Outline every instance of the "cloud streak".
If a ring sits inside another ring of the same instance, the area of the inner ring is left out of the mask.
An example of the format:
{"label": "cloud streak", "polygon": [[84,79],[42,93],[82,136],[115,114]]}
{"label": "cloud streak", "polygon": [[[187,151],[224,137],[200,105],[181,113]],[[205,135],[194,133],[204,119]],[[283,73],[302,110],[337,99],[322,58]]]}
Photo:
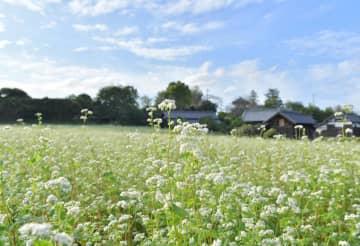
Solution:
{"label": "cloud streak", "polygon": [[200,52],[208,51],[210,48],[206,46],[195,45],[189,46],[167,47],[163,48],[153,47],[149,46],[149,44],[140,39],[126,40],[112,38],[94,37],[93,40],[117,46],[120,49],[126,50],[138,56],[152,59],[169,61],[188,56],[193,55]]}

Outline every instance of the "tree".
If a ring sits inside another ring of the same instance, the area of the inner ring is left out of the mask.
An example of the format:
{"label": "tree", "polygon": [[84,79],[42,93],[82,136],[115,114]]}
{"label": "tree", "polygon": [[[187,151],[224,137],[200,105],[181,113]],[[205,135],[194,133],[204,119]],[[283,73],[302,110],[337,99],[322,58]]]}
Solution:
{"label": "tree", "polygon": [[152,100],[149,96],[143,95],[145,96],[141,96],[140,99],[140,107],[144,109],[152,105]]}
{"label": "tree", "polygon": [[239,116],[243,115],[242,114],[245,110],[250,108],[251,104],[248,100],[242,97],[240,97],[238,98],[232,102],[232,106],[231,111],[234,115]]}
{"label": "tree", "polygon": [[270,88],[266,94],[265,93],[266,101],[265,99],[265,104],[264,106],[268,108],[273,108],[280,107],[282,105],[282,101],[279,95],[280,94],[279,90],[274,88]]}
{"label": "tree", "polygon": [[292,110],[298,112],[305,113],[306,111],[306,107],[300,102],[296,102],[288,101],[287,103],[286,101],[285,108],[286,108],[290,110]]}
{"label": "tree", "polygon": [[203,101],[202,96],[203,98],[203,94],[199,87],[200,86],[193,86],[195,87],[191,88],[191,105],[193,108],[197,108],[200,107]]}
{"label": "tree", "polygon": [[256,91],[255,90],[251,90],[250,95],[248,100],[250,104],[250,108],[251,106],[252,108],[257,106],[258,104],[258,96]]}
{"label": "tree", "polygon": [[156,99],[156,104],[158,104],[163,100],[167,98],[169,99],[173,99],[176,101],[176,105],[177,109],[183,110],[185,109],[189,109],[191,105],[192,97],[190,88],[184,83],[180,81],[176,81],[178,82],[170,82],[165,91],[160,91]]}
{"label": "tree", "polygon": [[16,88],[3,88],[1,89],[0,90],[0,97],[3,98],[7,98],[24,99],[30,99],[31,97],[24,91],[20,89]]}
{"label": "tree", "polygon": [[86,108],[91,109],[93,105],[93,102],[92,97],[85,93],[83,93],[76,96],[74,98],[72,97],[71,97],[74,102],[78,103],[81,108]]}
{"label": "tree", "polygon": [[99,116],[102,122],[111,122],[125,124],[135,123],[139,123],[140,111],[138,108],[138,102],[137,104],[138,95],[137,91],[134,87],[130,86],[109,86],[101,89],[100,90],[97,95],[97,106],[95,114]]}
{"label": "tree", "polygon": [[196,108],[196,110],[211,111],[212,111],[216,112],[217,110],[217,105],[209,100],[202,100],[200,105]]}

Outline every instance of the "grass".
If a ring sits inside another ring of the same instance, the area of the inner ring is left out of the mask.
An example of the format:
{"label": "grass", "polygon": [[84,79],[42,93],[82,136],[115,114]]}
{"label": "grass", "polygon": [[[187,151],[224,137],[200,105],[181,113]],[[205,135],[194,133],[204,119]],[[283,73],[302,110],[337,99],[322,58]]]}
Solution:
{"label": "grass", "polygon": [[315,245],[360,245],[360,189],[359,184],[360,144],[355,141],[341,141],[336,140],[316,141],[270,140],[204,135],[202,130],[191,125],[178,128],[180,133],[157,132],[149,128],[80,126],[4,127],[0,128],[0,245],[71,245],[75,243],[85,245]]}

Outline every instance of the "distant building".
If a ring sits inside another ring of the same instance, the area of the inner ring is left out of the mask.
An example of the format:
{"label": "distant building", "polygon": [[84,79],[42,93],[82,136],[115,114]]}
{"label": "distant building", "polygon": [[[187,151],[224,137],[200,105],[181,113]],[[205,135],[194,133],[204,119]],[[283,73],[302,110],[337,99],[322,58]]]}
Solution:
{"label": "distant building", "polygon": [[350,129],[352,130],[352,135],[355,136],[360,137],[360,116],[354,113],[344,113],[341,115],[334,116],[336,115],[334,115],[328,118],[324,121],[321,123],[317,125],[316,130],[320,132],[322,136],[327,137],[335,137],[343,134],[343,130]]}
{"label": "distant building", "polygon": [[[176,121],[178,119],[192,123],[199,123],[200,119],[207,117],[209,117],[213,119],[217,122],[219,122],[218,116],[217,116],[216,112],[212,111],[188,111],[186,110],[182,111],[178,110],[176,111],[172,111],[170,115],[170,120]],[[163,112],[163,119],[168,120],[168,117],[167,112]]]}
{"label": "distant building", "polygon": [[274,128],[278,133],[284,135],[289,138],[294,138],[296,134],[294,126],[298,125],[302,125],[306,129],[306,133],[309,138],[315,138],[315,125],[316,121],[311,116],[307,115],[301,113],[283,109],[275,109],[257,108],[255,109],[245,110],[242,115],[242,118],[245,124],[260,125],[265,125],[266,129]]}

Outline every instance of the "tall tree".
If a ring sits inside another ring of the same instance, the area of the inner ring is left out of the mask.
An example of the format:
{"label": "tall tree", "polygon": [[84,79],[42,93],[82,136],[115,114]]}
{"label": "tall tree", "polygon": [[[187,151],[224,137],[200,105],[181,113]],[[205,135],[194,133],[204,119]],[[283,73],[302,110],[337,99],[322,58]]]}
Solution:
{"label": "tall tree", "polygon": [[270,108],[280,107],[282,105],[282,101],[280,97],[280,93],[278,89],[274,88],[270,88],[265,95],[266,99],[264,105],[265,107]]}
{"label": "tall tree", "polygon": [[143,95],[145,96],[141,96],[140,99],[140,107],[144,109],[152,105],[152,100],[149,96]]}
{"label": "tall tree", "polygon": [[160,91],[156,99],[156,104],[158,104],[163,100],[167,98],[169,99],[173,99],[175,100],[177,109],[189,109],[191,105],[192,97],[190,88],[184,83],[180,81],[176,81],[178,82],[170,82],[165,91]]}
{"label": "tall tree", "polygon": [[231,111],[234,115],[239,116],[243,115],[242,114],[245,110],[250,108],[251,104],[248,100],[242,97],[240,97],[238,98],[232,102],[232,106]]}
{"label": "tall tree", "polygon": [[251,90],[248,101],[249,101],[250,105],[250,107],[256,107],[258,104],[258,96],[256,91],[255,90]]}
{"label": "tall tree", "polygon": [[123,124],[127,124],[135,120],[139,112],[137,100],[138,98],[138,92],[134,87],[130,86],[110,86],[100,89],[97,96],[97,101],[98,105],[96,114],[100,116],[104,121],[117,122]]}
{"label": "tall tree", "polygon": [[194,108],[198,108],[202,103],[203,98],[201,97],[203,97],[203,93],[200,89],[199,86],[195,86],[191,88],[191,106]]}

